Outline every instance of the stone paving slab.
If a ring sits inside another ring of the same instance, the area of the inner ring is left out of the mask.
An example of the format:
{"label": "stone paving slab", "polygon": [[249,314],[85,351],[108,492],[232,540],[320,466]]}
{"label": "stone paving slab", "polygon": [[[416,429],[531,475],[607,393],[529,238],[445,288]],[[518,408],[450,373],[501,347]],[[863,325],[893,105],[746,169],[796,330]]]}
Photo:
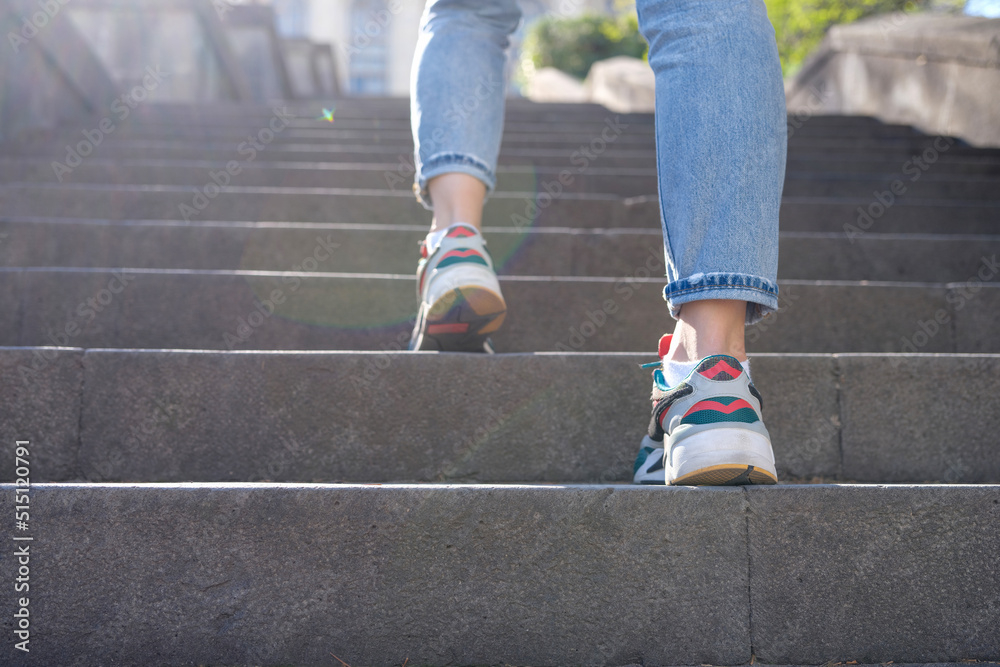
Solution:
{"label": "stone paving slab", "polygon": [[[117,481],[327,481],[630,482],[633,462],[649,420],[649,371],[638,368],[648,355],[476,355],[420,353],[251,354],[88,351],[81,464],[87,479]],[[766,401],[765,414],[781,474],[796,477],[836,477],[840,470],[837,392],[833,359],[827,356],[756,356],[753,373]],[[386,405],[392,405],[391,418],[382,416]],[[436,387],[429,396],[422,387]]]}
{"label": "stone paving slab", "polygon": [[[883,174],[836,174],[825,170],[810,172],[796,170],[787,174],[783,192],[786,196],[873,197],[874,193],[888,190],[896,179],[904,183],[907,197],[925,199],[996,200],[998,177],[927,173],[914,182],[899,172]],[[376,189],[410,192],[412,170],[407,163],[373,163],[289,162],[279,163],[260,160],[244,165],[234,182],[250,188],[259,186]],[[63,177],[66,183],[89,183],[181,185],[200,187],[212,181],[212,176],[225,169],[226,161],[205,162],[194,160],[137,159],[116,161],[93,157]],[[615,194],[626,198],[657,193],[656,169],[605,169],[593,167],[562,182],[566,192]],[[561,169],[555,167],[509,166],[498,171],[497,192],[533,192],[558,179]],[[59,182],[50,158],[0,158],[0,182]]]}
{"label": "stone paving slab", "polygon": [[[586,487],[502,486],[38,485],[32,489],[31,596],[31,652],[27,657],[4,646],[6,665],[186,664],[331,665],[331,652],[356,665],[387,664],[589,664],[744,663],[750,660],[746,546],[746,496],[737,489],[656,489],[606,486]],[[12,637],[14,595],[0,600],[5,634]],[[14,496],[10,485],[0,485],[0,506],[9,516]],[[14,558],[0,560],[3,576],[14,581]]]}
{"label": "stone paving slab", "polygon": [[[719,489],[594,486],[112,485],[42,484],[32,488],[31,575],[32,660],[71,666],[115,662],[150,664],[329,664],[331,652],[355,664],[520,664],[747,664],[754,650],[758,664],[912,663],[997,659],[997,593],[996,531],[1000,486],[795,486]],[[0,486],[0,503],[10,509],[12,486]],[[13,618],[13,601],[2,600],[4,618]],[[35,664],[16,654],[11,665]],[[12,573],[12,557],[1,566]]]}
{"label": "stone paving slab", "polygon": [[[89,351],[63,351],[31,403],[18,402],[18,375],[5,372],[3,385],[13,407],[10,438],[43,437],[38,480],[85,479],[96,481],[327,481],[626,482],[648,417],[648,372],[637,367],[650,356],[625,354],[451,355],[399,353],[247,353],[159,351]],[[996,355],[760,355],[752,356],[755,382],[765,396],[765,414],[782,480],[819,478],[888,482],[994,482],[1000,478],[994,454],[993,396],[1000,395]],[[52,348],[0,350],[4,367],[12,369],[36,356],[57,358]],[[955,378],[971,379],[970,389],[942,396],[938,387],[955,384]],[[378,417],[388,399],[396,406],[391,421]],[[430,385],[444,388],[425,399],[421,388]],[[971,391],[983,396],[974,406],[967,395]],[[930,420],[913,421],[912,414],[930,414]]]}
{"label": "stone paving slab", "polygon": [[22,459],[28,462],[29,479],[37,481],[58,481],[79,478],[80,472],[78,467],[82,389],[84,374],[82,349],[48,347],[32,349],[0,348],[0,456],[7,464],[0,468],[0,481],[9,482],[19,476],[15,471],[24,464],[16,462],[17,441],[27,441],[28,456]]}
{"label": "stone paving slab", "polygon": [[1000,658],[1000,604],[1000,560],[1000,534],[994,528],[1000,520],[1000,486],[781,486],[748,489],[753,647],[759,662],[777,664],[856,660],[861,663],[988,660]]}
{"label": "stone paving slab", "polygon": [[[426,233],[424,225],[393,225],[220,222],[216,221],[187,225],[179,221],[110,221],[87,219],[28,217],[0,222],[0,263],[8,267],[111,267],[211,270],[292,270],[314,255],[320,240],[336,249],[324,268],[344,272],[385,272],[405,275],[415,269],[417,243]],[[779,239],[779,278],[802,280],[857,280],[949,283],[977,277],[978,270],[1000,253],[1000,235],[959,235],[867,234],[857,239],[834,233],[783,232]],[[592,276],[619,277],[629,275],[648,260],[662,271],[662,234],[656,229],[584,229],[535,227],[527,229],[487,227],[484,234],[500,275]],[[986,281],[1000,281],[1000,270]]]}
{"label": "stone paving slab", "polygon": [[996,437],[988,438],[982,434],[1000,432],[1000,356],[910,354],[885,357],[862,355],[839,355],[843,433],[844,478],[865,482],[932,481],[985,483],[1000,479],[1000,446]]}
{"label": "stone paving slab", "polygon": [[[376,350],[408,337],[416,310],[412,276],[365,274],[306,274],[247,272],[190,272],[147,270],[14,270],[0,273],[19,273],[20,289],[0,306],[20,315],[16,338],[0,340],[5,345],[38,346],[65,340],[51,335],[75,322],[79,326],[67,344],[83,347],[219,349],[335,349]],[[1000,341],[991,330],[961,332],[961,319],[924,340],[918,333],[926,318],[953,318],[954,291],[941,284],[781,281],[780,311],[747,330],[748,349],[753,352],[906,352],[914,340],[923,352],[966,352],[955,341],[973,342],[985,352],[1000,351]],[[509,307],[504,327],[494,338],[499,352],[568,351],[647,351],[673,325],[662,300],[662,279],[650,278],[645,263],[628,276],[617,278],[504,277],[500,281]],[[1000,289],[993,283],[981,287],[983,294]]]}
{"label": "stone paving slab", "polygon": [[[109,220],[150,219],[196,222],[207,220],[429,225],[430,213],[417,204],[410,192],[329,188],[301,188],[229,186],[222,192],[211,182],[204,188],[212,197],[185,186],[162,186],[82,184],[64,185],[36,184],[0,186],[0,203],[6,216],[103,218]],[[780,224],[783,231],[842,233],[857,240],[869,233],[917,233],[996,234],[1000,218],[1000,202],[983,200],[969,201],[902,199],[882,209],[875,199],[789,196],[782,199]],[[553,197],[542,191],[495,193],[484,207],[484,225],[526,229],[534,226],[582,228],[660,228],[660,204],[655,196],[624,198],[609,194],[564,194]]]}

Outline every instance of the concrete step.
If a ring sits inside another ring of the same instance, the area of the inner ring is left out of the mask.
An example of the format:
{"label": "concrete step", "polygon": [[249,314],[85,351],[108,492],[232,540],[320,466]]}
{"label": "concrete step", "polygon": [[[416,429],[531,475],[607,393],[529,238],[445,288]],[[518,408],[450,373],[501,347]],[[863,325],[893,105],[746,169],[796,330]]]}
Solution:
{"label": "concrete step", "polygon": [[[199,191],[185,186],[75,184],[32,184],[0,185],[0,208],[7,218],[27,216],[97,218],[112,220],[138,219],[321,222],[376,224],[429,225],[430,213],[416,203],[411,192],[349,189],[229,186],[221,189],[211,182]],[[996,234],[1000,217],[1000,201],[925,199],[887,194],[888,208],[874,198],[786,196],[782,199],[781,224],[784,231],[849,232],[854,239],[867,233],[925,233]],[[491,197],[484,210],[484,221],[487,226],[600,228],[619,227],[659,229],[661,208],[655,195],[625,199],[607,194],[563,194],[555,198],[544,192],[500,192]]]}
{"label": "concrete step", "polygon": [[[165,221],[111,223],[99,220],[28,218],[0,222],[0,264],[9,267],[69,267],[92,268],[120,266],[164,269],[289,271],[314,254],[318,238],[339,250],[324,268],[338,272],[407,274],[415,269],[417,244],[426,234],[425,226],[269,223],[200,223],[196,225]],[[779,278],[805,280],[855,280],[931,282],[960,282],[975,276],[982,262],[1000,253],[1000,236],[866,234],[853,239],[841,234],[783,232],[780,236]],[[660,263],[662,233],[655,229],[612,229],[530,228],[525,230],[486,227],[486,239],[500,275],[543,276],[629,276],[649,258]]]}
{"label": "concrete step", "polygon": [[[12,459],[15,435],[32,433],[38,447],[32,471],[34,481],[76,480],[146,482],[220,481],[359,482],[629,482],[639,443],[648,426],[650,371],[638,367],[656,355],[623,353],[546,353],[496,356],[399,352],[399,344],[383,352],[230,352],[48,348],[0,348],[0,395],[8,407],[0,422],[12,436],[0,449]],[[779,478],[891,482],[1000,483],[1000,460],[995,455],[995,435],[1000,424],[1000,355],[900,354],[783,355],[759,354],[752,356],[752,377],[764,396],[764,418],[773,442]],[[13,467],[0,472],[0,481],[13,480]]]}
{"label": "concrete step", "polygon": [[[229,151],[265,130],[270,132],[270,147],[288,147],[307,145],[331,148],[358,145],[390,146],[400,151],[413,152],[411,127],[346,128],[325,123],[316,128],[283,124],[216,127],[183,126],[132,127],[127,124],[102,133],[100,143],[105,146],[122,148],[131,145],[182,145]],[[615,114],[610,114],[599,123],[553,126],[550,122],[504,128],[502,143],[504,149],[530,147],[557,150],[570,150],[600,139],[616,146],[652,149],[655,145],[655,133],[651,125],[632,123]],[[957,139],[922,135],[878,137],[866,136],[845,136],[841,133],[819,134],[796,133],[787,141],[790,153],[843,152],[874,153],[903,151],[918,156],[926,152],[933,162],[942,154],[1000,158],[1000,150],[970,146]],[[93,128],[74,124],[32,136],[22,137],[9,149],[24,155],[54,145],[61,148],[82,141],[94,142]]]}
{"label": "concrete step", "polygon": [[[252,126],[267,120],[274,112],[270,106],[249,110],[239,106],[207,111],[201,108],[166,109],[161,105],[148,104],[138,108],[129,118],[129,125],[153,127],[164,125],[176,127],[207,126],[221,129],[243,121]],[[839,136],[866,135],[875,137],[886,136],[921,136],[922,134],[910,126],[885,124],[871,117],[836,115],[790,114],[789,123],[789,136],[835,133]],[[507,126],[523,122],[546,123],[556,132],[568,124],[588,120],[599,121],[611,112],[599,106],[521,104],[508,102],[506,116]],[[335,111],[336,127],[393,127],[408,128],[410,119],[409,106],[405,104],[394,107],[357,105],[358,100],[343,100],[338,102]],[[327,126],[325,121],[317,124],[312,120],[321,117],[321,105],[298,106],[289,104],[290,111],[305,124]],[[653,124],[653,114],[620,114],[634,125],[644,123],[651,128]]]}
{"label": "concrete step", "polygon": [[[527,170],[533,168],[561,172],[568,169],[571,175],[582,174],[592,168],[655,171],[655,161],[653,152],[617,149],[605,151],[588,162],[580,160],[574,163],[570,152],[529,149],[517,149],[500,153],[497,169]],[[911,172],[903,173],[901,169],[910,156],[858,155],[791,154],[787,164],[787,173],[817,175],[851,173],[881,177],[889,173],[906,184]],[[360,148],[348,151],[311,151],[307,153],[295,151],[267,150],[267,161],[282,163],[302,163],[307,169],[317,165],[334,164],[343,165],[367,163],[378,166],[390,164],[389,173],[396,172],[405,182],[413,179],[413,153],[387,148],[381,150]],[[946,177],[994,178],[1000,174],[1000,162],[952,155],[947,161],[943,158],[936,163],[933,174]],[[235,159],[239,165],[246,165],[247,154],[240,155],[236,150],[224,153],[175,148],[156,151],[159,159],[226,164]],[[100,152],[100,157],[118,163],[147,159],[153,151],[146,149],[128,149],[127,151],[109,150]],[[28,158],[44,157],[51,169],[55,160],[63,164],[66,154],[47,154],[37,151]],[[72,172],[61,171],[64,181],[72,182]],[[262,158],[260,152],[254,161]]]}
{"label": "concrete step", "polygon": [[[280,134],[281,139],[297,138],[326,142],[350,139],[408,142],[412,139],[412,129],[408,119],[369,124],[367,119],[337,117],[334,123],[316,121],[311,117],[290,119]],[[250,133],[255,133],[271,119],[267,118],[255,122],[205,125],[192,123],[172,124],[152,124],[127,121],[115,125],[108,138],[116,141],[124,139],[166,139],[195,140],[214,139],[240,142]],[[564,137],[572,133],[589,134],[595,129],[599,132],[604,121],[610,119],[620,123],[627,135],[633,134],[649,140],[656,136],[654,126],[648,119],[608,112],[603,117],[587,123],[570,119],[562,123],[543,122],[533,123],[525,119],[508,119],[503,128],[505,137],[523,135],[545,140]],[[868,127],[854,130],[819,128],[804,125],[790,132],[789,142],[829,141],[836,137],[856,145],[887,144],[932,145],[937,137],[923,134],[908,128],[873,131]],[[90,119],[79,119],[50,130],[20,134],[17,141],[32,141],[42,139],[71,142],[79,140]]]}
{"label": "concrete step", "polygon": [[[331,665],[333,655],[352,664],[741,664],[819,664],[825,661],[904,662],[997,658],[997,573],[998,532],[986,529],[998,519],[1000,491],[996,486],[869,487],[826,486],[732,489],[514,486],[196,485],[38,485],[31,489],[31,541],[19,542],[33,586],[29,600],[31,653],[14,656],[9,664],[264,664]],[[16,601],[10,594],[0,604],[12,637]],[[14,487],[1,486],[3,510],[13,513]],[[15,579],[14,558],[7,558],[6,575]]]}
{"label": "concrete step", "polygon": [[[904,183],[906,197],[937,199],[995,200],[1000,178],[926,173],[916,180],[902,173],[854,175],[795,171],[787,174],[784,189],[785,196],[834,196],[873,197],[874,193],[889,190],[894,180]],[[246,187],[261,186],[320,188],[380,189],[408,191],[412,182],[412,171],[407,164],[403,170],[398,163],[375,164],[369,163],[352,164],[255,161],[244,165],[232,184]],[[225,162],[207,163],[196,161],[147,159],[114,161],[94,157],[64,176],[64,182],[129,185],[143,184],[203,186],[227,167]],[[658,190],[655,169],[602,169],[592,166],[563,184],[566,192],[613,194],[626,197],[655,194]],[[39,158],[0,158],[0,183],[23,182],[55,183],[58,179],[50,160]],[[558,180],[560,169],[510,166],[498,172],[497,191],[532,192]]]}
{"label": "concrete step", "polygon": [[[297,140],[285,138],[282,133],[261,134],[265,128],[233,140],[215,137],[208,139],[133,139],[117,140],[112,133],[98,145],[82,136],[48,137],[43,141],[18,142],[4,145],[5,154],[13,156],[44,156],[65,161],[72,141],[88,144],[90,150],[105,157],[134,158],[154,154],[164,157],[194,159],[239,159],[250,156],[254,136],[259,137],[256,152],[265,152],[273,159],[300,159],[315,160],[317,155],[328,155],[340,161],[356,161],[348,157],[357,154],[376,156],[413,155],[413,143],[395,140],[395,133],[384,141],[378,136],[326,143],[306,138]],[[810,157],[818,162],[824,156],[834,155],[843,158],[877,158],[896,161],[897,169],[906,162],[920,157],[927,151],[926,163],[937,168],[955,161],[967,160],[995,166],[1000,162],[1000,149],[983,149],[956,144],[935,149],[923,141],[878,143],[862,140],[853,141],[830,138],[789,142],[789,155],[797,159]],[[627,130],[603,124],[557,137],[551,134],[545,139],[516,134],[505,136],[500,158],[535,157],[557,154],[566,162],[575,148],[602,156],[652,160],[655,155],[655,143],[640,137],[633,141],[619,143],[618,138]],[[86,149],[76,151],[84,158]],[[911,165],[918,172],[919,166]]]}
{"label": "concrete step", "polygon": [[[156,124],[224,124],[243,120],[250,122],[271,116],[276,105],[248,105],[244,103],[221,102],[195,105],[190,104],[150,103],[139,106],[130,116],[130,122]],[[605,107],[595,104],[561,103],[537,103],[514,97],[506,99],[506,116],[508,120],[527,118],[536,119],[540,122],[552,122],[601,117],[610,112]],[[334,101],[337,121],[347,120],[410,121],[410,104],[408,98],[367,98],[345,98]],[[790,124],[808,128],[826,127],[840,129],[866,128],[883,131],[914,131],[910,126],[886,124],[872,117],[862,116],[792,113],[789,117]],[[299,103],[286,101],[281,104],[293,115],[308,118],[320,116],[323,101]],[[654,120],[651,113],[625,114],[635,119],[645,118],[650,123]]]}
{"label": "concrete step", "polygon": [[[84,347],[224,349],[380,350],[384,345],[407,340],[416,308],[413,275],[133,269],[18,269],[0,268],[0,305],[9,316],[0,321],[0,345],[72,345]],[[782,311],[748,330],[749,350],[766,352],[1000,352],[1000,283],[982,283],[976,272],[962,284],[780,281]],[[603,351],[647,351],[672,324],[662,300],[663,278],[652,277],[658,256],[651,256],[624,278],[503,276],[501,283],[508,305],[507,321],[494,342],[501,353],[558,350]],[[997,267],[984,262],[978,271],[995,278]]]}

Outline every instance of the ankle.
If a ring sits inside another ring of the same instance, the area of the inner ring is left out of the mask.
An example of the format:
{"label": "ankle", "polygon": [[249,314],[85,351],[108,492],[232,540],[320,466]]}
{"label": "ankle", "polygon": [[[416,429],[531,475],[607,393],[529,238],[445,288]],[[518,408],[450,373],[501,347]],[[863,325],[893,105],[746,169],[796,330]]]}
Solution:
{"label": "ankle", "polygon": [[683,335],[678,337],[675,332],[674,341],[664,360],[670,362],[693,363],[712,355],[727,355],[733,357],[742,362],[748,360],[742,336],[736,337],[716,337],[704,336],[692,337]]}
{"label": "ankle", "polygon": [[431,179],[427,184],[434,211],[431,232],[444,229],[458,222],[463,222],[481,231],[482,211],[486,194],[486,186],[475,177],[462,173],[447,173]]}
{"label": "ankle", "polygon": [[709,356],[721,354],[731,356],[742,362],[747,360],[745,345],[745,323],[746,301],[706,300],[684,304],[679,315],[669,349],[663,359],[668,362],[691,363]]}

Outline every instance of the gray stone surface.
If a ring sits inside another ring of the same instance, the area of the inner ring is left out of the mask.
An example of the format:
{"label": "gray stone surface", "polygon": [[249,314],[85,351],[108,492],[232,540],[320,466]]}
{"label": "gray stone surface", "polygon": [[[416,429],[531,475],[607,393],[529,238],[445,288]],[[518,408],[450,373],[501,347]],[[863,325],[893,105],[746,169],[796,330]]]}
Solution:
{"label": "gray stone surface", "polygon": [[[265,155],[272,161],[286,161],[387,162],[410,161],[413,153],[408,147],[400,145],[369,145],[364,143],[323,146],[305,142],[296,144],[271,144],[265,147]],[[220,160],[241,159],[238,149],[241,142],[207,148],[194,143],[188,144],[152,140],[130,142],[126,145],[101,147],[101,156],[110,159],[145,158],[152,154],[165,158],[215,161]],[[501,165],[527,165],[534,164],[564,168],[573,168],[570,160],[573,150],[562,150],[525,148],[504,149],[498,158]],[[595,159],[595,164],[606,167],[651,168],[656,167],[653,149],[635,149],[612,147]],[[31,146],[24,149],[32,154],[48,156],[56,159],[65,157],[65,148],[54,149]],[[900,163],[907,157],[900,155]]]}
{"label": "gray stone surface", "polygon": [[[198,199],[194,188],[182,186],[114,186],[86,184],[71,186],[0,186],[0,205],[8,216],[76,217],[113,220],[150,219],[178,221],[232,220],[370,224],[429,224],[432,215],[416,202],[412,193],[402,189],[390,194],[380,191],[353,191],[330,188],[321,190],[232,186],[211,198]],[[624,210],[619,197],[612,195],[565,195],[553,200],[533,191],[520,193],[499,193],[491,197],[484,210],[484,223],[491,226],[565,226],[589,228],[624,226]],[[629,222],[627,226],[659,227],[658,217]],[[218,191],[213,182],[202,185],[212,193]]]}
{"label": "gray stone surface", "polygon": [[83,374],[83,350],[51,347],[34,349],[0,348],[0,438],[0,457],[6,463],[0,471],[0,481],[13,481],[16,476],[15,452],[18,441],[29,441],[27,462],[31,481],[60,481],[81,478],[77,465]]}
{"label": "gray stone surface", "polygon": [[751,356],[751,372],[754,383],[762,393],[764,421],[771,438],[779,480],[823,478],[828,479],[841,479],[841,427],[838,402],[838,383],[834,359],[829,355],[765,354]]}
{"label": "gray stone surface", "polygon": [[[971,352],[987,351],[1000,337],[1000,290],[993,285],[985,285],[978,281],[981,275],[987,275],[993,271],[985,271],[981,274],[976,270],[969,273],[967,278],[960,283],[950,285],[949,295],[950,304],[955,313],[955,337],[960,350]],[[999,276],[994,273],[991,279],[995,281]],[[979,268],[985,268],[987,264],[981,264]],[[994,266],[991,258],[990,266]]]}
{"label": "gray stone surface", "polygon": [[[904,338],[912,338],[921,321],[941,310],[948,312],[949,307],[944,286],[924,285],[917,283],[883,283],[879,284],[790,281],[779,281],[779,311],[747,329],[747,346],[750,351],[785,352],[902,352]],[[949,328],[941,327],[936,335],[924,344],[922,352],[955,352],[953,332]]]}
{"label": "gray stone surface", "polygon": [[[362,223],[369,224],[428,224],[430,216],[404,188],[388,194],[382,190],[360,191],[332,188],[317,189],[301,188],[231,186],[218,195],[214,183],[207,182],[201,186],[215,196],[198,200],[195,188],[183,186],[79,184],[58,186],[44,183],[0,186],[0,202],[7,216],[78,217],[114,220],[149,219],[203,221],[214,220]],[[811,197],[784,197],[781,210],[781,224],[783,231],[814,231],[844,233],[852,225],[858,232],[904,233],[996,234],[1000,205],[992,201],[953,202],[946,200],[900,199],[869,223],[859,216],[858,207],[879,211],[873,198]],[[564,194],[553,199],[542,189],[525,192],[503,192],[492,195],[484,210],[484,224],[491,226],[534,226],[588,228],[633,227],[656,229],[660,228],[659,206],[654,195],[632,201],[608,194]],[[404,185],[411,179],[408,174],[399,181]]]}
{"label": "gray stone surface", "polygon": [[1000,519],[1000,488],[993,486],[951,487],[821,486],[790,487],[748,488],[753,647],[759,662],[784,664],[855,660],[861,663],[955,661],[966,659],[995,660],[1000,656],[1000,607],[996,602],[1000,597],[1000,534],[994,528]]}
{"label": "gray stone surface", "polygon": [[869,232],[888,234],[996,234],[998,230],[997,221],[1000,217],[1000,206],[995,201],[957,202],[941,199],[936,200],[900,199],[870,222],[859,213],[858,207],[877,213],[880,209],[874,197],[862,198],[784,197],[781,209],[781,229],[785,231],[846,233]]}
{"label": "gray stone surface", "polygon": [[[245,354],[92,351],[87,354],[81,461],[87,479],[117,481],[327,481],[630,482],[634,457],[649,420],[649,371],[637,368],[649,355],[449,355],[397,353]],[[835,375],[831,357],[761,355],[753,359],[754,380],[765,396],[765,417],[774,446],[781,476],[836,477],[840,469]],[[436,387],[431,397],[421,388]]]}
{"label": "gray stone surface", "polygon": [[[39,486],[32,490],[33,515],[30,610],[33,630],[30,657],[8,654],[11,665],[182,664],[331,665],[333,653],[352,665],[409,664],[742,664],[751,660],[746,549],[746,496],[740,490],[611,487],[173,486]],[[12,637],[14,595],[0,601],[5,636]],[[0,486],[0,506],[9,516],[13,497],[11,486]],[[0,566],[8,582],[14,579],[14,560],[7,556]]]}
{"label": "gray stone surface", "polygon": [[[786,232],[780,238],[779,278],[814,280],[852,280],[930,282],[964,281],[974,274],[984,256],[1000,255],[1000,235],[965,236],[941,234],[927,235],[905,234],[866,234],[849,240],[844,233],[825,234]],[[1000,272],[990,280],[1000,281]]]}
{"label": "gray stone surface", "polygon": [[[408,190],[412,174],[408,168],[401,170],[398,163],[269,162],[266,157],[246,165],[235,181],[239,186],[335,187],[342,188]],[[147,184],[201,186],[210,181],[212,173],[225,168],[226,160],[210,163],[152,158],[115,161],[94,156],[75,169],[65,180],[72,183]],[[869,174],[831,173],[827,168],[808,172],[797,171],[786,173],[785,196],[871,197],[874,192],[886,190],[901,173]],[[655,194],[657,190],[655,169],[608,169],[593,167],[563,184],[567,192],[609,193],[627,197]],[[975,200],[991,198],[996,188],[996,177],[929,173],[917,181],[906,183],[908,196],[923,199],[949,198]],[[497,191],[530,191],[545,183],[557,180],[561,169],[555,167],[507,166],[498,170]],[[58,182],[48,159],[25,157],[20,158],[0,157],[0,182]],[[387,172],[398,175],[402,180],[385,176]]]}
{"label": "gray stone surface", "polygon": [[[48,331],[77,321],[81,328],[70,344],[85,347],[221,349],[337,349],[376,350],[399,339],[412,325],[415,306],[412,277],[339,274],[304,278],[297,284],[293,275],[222,272],[131,272],[125,289],[113,296],[107,288],[120,285],[109,271],[24,271],[20,301],[4,305],[9,309],[22,308],[23,325],[17,340],[0,340],[7,345],[47,345]],[[507,319],[495,342],[499,352],[552,351],[648,351],[672,324],[661,299],[662,279],[647,277],[651,272],[644,261],[622,278],[505,277],[501,282],[508,305]],[[904,284],[889,285],[835,284],[782,281],[781,311],[748,330],[748,348],[753,352],[906,352],[904,341],[918,337],[920,323],[939,311],[950,312],[944,286]],[[920,348],[924,352],[956,352],[952,329],[943,327]],[[1000,340],[989,330],[980,332],[980,345],[987,351],[998,350]],[[96,297],[108,302],[99,309],[85,307]]]}
{"label": "gray stone surface", "polygon": [[840,374],[844,478],[866,482],[939,481],[951,483],[985,483],[1000,479],[1000,460],[997,434],[1000,430],[1000,355],[937,355],[916,354],[885,357],[870,355],[837,355]]}
{"label": "gray stone surface", "polygon": [[978,17],[906,12],[872,17],[849,25],[835,26],[787,86],[788,106],[793,110],[805,110],[817,113],[871,114],[889,122],[913,124],[930,133],[956,134],[977,145],[1000,146],[999,120],[1000,61],[995,45],[1000,37],[1000,20]]}
{"label": "gray stone surface", "polygon": [[[112,267],[288,271],[300,265],[316,251],[318,238],[338,247],[322,267],[331,271],[409,274],[415,269],[417,243],[426,233],[426,225],[378,225],[210,222],[187,225],[154,221],[50,220],[29,218],[0,222],[0,264],[10,267]],[[967,281],[987,256],[1000,255],[1000,236],[872,234],[849,240],[843,233],[784,232],[780,238],[779,278],[799,280],[851,280],[933,282]],[[648,258],[652,266],[661,262],[661,232],[657,229],[598,229],[486,227],[485,235],[500,275],[617,277],[629,275]],[[1000,272],[989,279],[1000,282]]]}
{"label": "gray stone surface", "polygon": [[[512,149],[544,149],[553,153],[572,152],[604,134],[609,148],[648,151],[655,145],[655,134],[649,125],[627,123],[620,114],[609,113],[604,122],[557,130],[545,125],[505,129],[501,151]],[[413,150],[410,124],[391,127],[341,127],[340,123],[317,127],[296,125],[293,121],[273,138],[269,146],[297,150],[297,146],[311,145],[336,151],[340,147],[366,144],[393,148],[403,152]],[[263,118],[258,125],[235,126],[164,125],[149,127],[130,127],[126,124],[107,139],[107,147],[127,148],[130,143],[159,142],[226,151],[246,140],[248,134],[256,134],[269,119]],[[792,155],[811,154],[827,151],[834,155],[846,153],[877,156],[885,151],[918,155],[933,145],[937,136],[914,132],[905,136],[875,137],[842,132],[815,134],[796,131],[789,140],[788,149]],[[21,146],[35,145],[47,151],[51,142],[66,143],[76,140],[80,132],[72,123],[67,123],[46,134],[44,141],[32,142],[33,135],[23,135]],[[949,156],[964,156],[1000,157],[995,151],[974,149],[957,143],[946,151]],[[603,132],[610,127],[613,134]]]}
{"label": "gray stone surface", "polygon": [[[0,318],[0,346],[7,345],[17,345],[21,335],[22,315],[20,304],[23,287],[21,274],[17,272],[0,272],[0,299],[5,306],[4,316]],[[0,252],[2,252],[2,244],[0,244]]]}
{"label": "gray stone surface", "polygon": [[[401,169],[398,162],[352,164],[348,163],[270,162],[263,158],[245,166],[233,183],[241,186],[334,187],[341,188],[410,191],[413,173],[409,167]],[[211,181],[211,174],[225,168],[225,160],[208,163],[181,160],[139,159],[118,162],[94,157],[76,168],[65,180],[75,183],[154,184],[200,187]],[[566,192],[608,193],[626,197],[655,193],[658,188],[654,169],[605,169],[593,167],[563,183]],[[557,180],[561,169],[556,167],[538,168],[529,165],[501,167],[497,174],[497,192],[527,192]],[[0,182],[57,182],[50,159],[0,157]]]}
{"label": "gray stone surface", "polygon": [[[805,154],[789,154],[786,173],[818,172],[849,173],[857,175],[874,174],[883,175],[892,174],[894,178],[911,177],[901,172],[907,162],[912,159],[914,155],[888,155],[884,153],[865,155],[847,153],[827,155],[825,159],[822,152]],[[949,152],[940,155],[938,160],[935,164],[934,175],[958,175],[965,174],[978,177],[991,177],[1000,173],[1000,163],[992,155],[979,153],[962,156]]]}
{"label": "gray stone surface", "polygon": [[890,189],[894,180],[900,180],[906,187],[904,195],[908,198],[926,199],[995,200],[997,181],[995,177],[984,176],[980,177],[958,176],[949,173],[937,174],[926,171],[918,181],[911,181],[911,175],[905,175],[898,171],[880,176],[872,175],[840,174],[827,172],[800,173],[787,173],[783,194],[789,196],[874,197],[875,193]]}
{"label": "gray stone surface", "polygon": [[[6,234],[0,246],[0,261],[4,266],[97,268],[118,266],[165,269],[292,271],[317,254],[330,257],[316,264],[323,271],[412,274],[417,264],[419,242],[427,232],[425,225],[272,225],[232,222],[179,226],[167,223],[126,222],[115,224],[97,220],[43,223],[37,220],[0,221],[0,234]],[[596,276],[617,277],[629,274],[646,261],[663,273],[662,236],[658,230],[593,230],[537,228],[521,230],[510,228],[486,228],[488,246],[500,275],[565,276]]]}

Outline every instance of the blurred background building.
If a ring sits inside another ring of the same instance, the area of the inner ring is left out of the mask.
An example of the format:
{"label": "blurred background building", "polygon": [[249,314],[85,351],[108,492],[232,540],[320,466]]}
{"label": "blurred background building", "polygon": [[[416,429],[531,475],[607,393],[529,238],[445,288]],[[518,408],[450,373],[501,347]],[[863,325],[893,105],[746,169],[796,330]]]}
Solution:
{"label": "blurred background building", "polygon": [[[280,32],[286,37],[304,37],[316,41],[334,44],[340,79],[344,84],[345,91],[353,95],[407,95],[410,70],[417,39],[417,29],[423,8],[421,0],[272,0]],[[542,15],[577,16],[588,12],[605,13],[614,10],[615,0],[521,0],[524,20],[513,40],[517,44],[523,39],[525,28]]]}
{"label": "blurred background building", "polygon": [[[11,51],[0,62],[0,137],[22,127],[47,126],[85,111],[107,109],[121,92],[141,83],[154,65],[169,73],[142,97],[163,102],[333,100],[341,96],[406,96],[423,2],[415,0],[0,0],[0,26]],[[776,33],[790,107],[795,112],[866,114],[888,121],[913,124],[928,132],[946,132],[978,142],[1000,143],[1000,18],[1000,0],[764,0]],[[524,19],[513,39],[508,69],[509,93],[547,102],[597,102],[617,111],[652,111],[653,76],[644,60],[646,45],[638,31],[634,3],[627,0],[521,0]]]}

